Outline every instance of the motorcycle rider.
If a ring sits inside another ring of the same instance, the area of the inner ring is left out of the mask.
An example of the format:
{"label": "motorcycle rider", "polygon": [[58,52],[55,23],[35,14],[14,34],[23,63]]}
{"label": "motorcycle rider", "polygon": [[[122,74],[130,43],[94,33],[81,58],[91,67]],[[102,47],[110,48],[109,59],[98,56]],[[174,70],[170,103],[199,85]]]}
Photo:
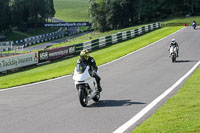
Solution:
{"label": "motorcycle rider", "polygon": [[79,63],[83,63],[89,66],[90,68],[89,72],[91,76],[95,78],[96,80],[99,92],[103,91],[102,90],[100,83],[101,78],[99,76],[97,73],[98,67],[97,68],[96,63],[93,57],[89,56],[89,54],[87,50],[85,49],[80,52],[80,57],[77,62],[77,64]]}
{"label": "motorcycle rider", "polygon": [[195,19],[192,23],[193,28],[195,29],[196,27],[196,23]]}
{"label": "motorcycle rider", "polygon": [[[179,54],[179,46],[175,39],[172,39],[171,44],[170,42],[170,46],[168,50],[169,51],[171,50],[169,49],[173,46],[175,46],[177,49],[177,57],[179,57],[178,52]],[[171,52],[170,55],[171,57]]]}

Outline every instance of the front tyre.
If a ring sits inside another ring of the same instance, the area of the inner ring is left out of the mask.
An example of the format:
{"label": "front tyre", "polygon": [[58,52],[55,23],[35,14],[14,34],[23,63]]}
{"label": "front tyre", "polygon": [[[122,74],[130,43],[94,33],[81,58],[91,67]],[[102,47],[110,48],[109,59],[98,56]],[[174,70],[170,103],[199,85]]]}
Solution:
{"label": "front tyre", "polygon": [[173,63],[176,62],[176,56],[174,55],[172,55],[172,61]]}
{"label": "front tyre", "polygon": [[79,98],[80,104],[84,107],[86,107],[88,103],[88,99],[87,94],[85,90],[86,89],[81,88],[80,90],[79,88]]}
{"label": "front tyre", "polygon": [[100,94],[99,91],[93,99],[93,101],[98,102],[100,98]]}

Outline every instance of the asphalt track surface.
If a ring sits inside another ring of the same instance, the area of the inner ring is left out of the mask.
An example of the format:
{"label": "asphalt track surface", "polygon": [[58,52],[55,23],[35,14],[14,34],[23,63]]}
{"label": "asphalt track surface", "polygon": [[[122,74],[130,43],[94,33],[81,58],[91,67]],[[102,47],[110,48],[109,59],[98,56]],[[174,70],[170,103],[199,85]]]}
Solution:
{"label": "asphalt track surface", "polygon": [[[96,103],[90,101],[88,107],[83,108],[79,103],[77,90],[74,87],[74,83],[71,76],[67,76],[59,79],[28,86],[5,90],[0,92],[0,133],[110,133],[114,131],[130,119],[139,112],[171,86],[191,69],[200,59],[200,45],[199,40],[200,34],[200,30],[193,31],[191,27],[187,27],[172,35],[140,51],[134,53],[124,58],[103,66],[99,68],[102,80],[103,93],[102,91],[100,102]],[[167,50],[172,37],[178,41],[180,48],[180,52],[178,62],[172,64]],[[147,118],[172,95],[174,94],[183,83],[177,87],[177,89],[170,94],[145,116],[128,130],[126,131],[128,132],[134,128],[146,118]]]}

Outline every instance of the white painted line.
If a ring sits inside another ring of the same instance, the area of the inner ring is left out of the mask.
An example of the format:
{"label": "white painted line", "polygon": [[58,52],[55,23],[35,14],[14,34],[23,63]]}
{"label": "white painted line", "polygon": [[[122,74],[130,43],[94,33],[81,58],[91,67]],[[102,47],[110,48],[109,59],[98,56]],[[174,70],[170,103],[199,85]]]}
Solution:
{"label": "white painted line", "polygon": [[31,86],[44,83],[52,81],[61,79],[67,77],[71,76],[72,75],[68,75],[64,76],[53,79],[42,81],[30,84],[19,86],[14,87],[5,89],[0,89],[0,92],[8,90],[11,90],[19,88]]}
{"label": "white painted line", "polygon": [[[155,44],[160,41],[165,39],[166,38],[170,37],[171,35],[175,34],[180,31],[184,29],[185,27],[181,29],[163,38],[157,41],[142,48],[128,54],[117,59],[110,62],[104,64],[98,67],[103,67],[104,66],[112,63],[122,59],[126,57],[142,50]],[[31,86],[44,83],[49,82],[56,80],[57,80],[71,76],[71,75],[72,74],[68,75],[52,79],[44,81],[34,83],[20,86],[8,88],[6,89],[0,89],[0,92],[4,91],[11,90],[19,88]]]}
{"label": "white painted line", "polygon": [[134,124],[140,119],[147,113],[155,106],[163,99],[171,92],[183,81],[191,74],[197,69],[200,64],[200,60],[195,66],[182,77],[174,84],[162,94],[154,100],[148,105],[137,114],[124,124],[113,132],[114,133],[122,133],[124,132],[130,127]]}

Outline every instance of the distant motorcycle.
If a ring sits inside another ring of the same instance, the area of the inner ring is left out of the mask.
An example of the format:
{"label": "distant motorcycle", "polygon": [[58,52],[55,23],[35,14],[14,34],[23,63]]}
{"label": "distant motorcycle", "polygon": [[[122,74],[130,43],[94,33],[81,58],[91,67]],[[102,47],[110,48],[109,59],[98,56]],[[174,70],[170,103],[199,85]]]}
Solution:
{"label": "distant motorcycle", "polygon": [[175,46],[171,46],[170,49],[170,55],[173,63],[176,62],[177,54],[177,47]]}
{"label": "distant motorcycle", "polygon": [[97,83],[94,77],[91,77],[90,73],[89,72],[90,67],[85,64],[81,63],[80,64],[78,63],[75,68],[73,78],[75,82],[75,86],[78,91],[80,104],[84,107],[86,107],[88,103],[89,100],[93,99],[93,101],[98,102],[100,98],[100,92],[98,90]]}
{"label": "distant motorcycle", "polygon": [[193,29],[195,30],[196,28],[196,23],[194,21],[192,24]]}

